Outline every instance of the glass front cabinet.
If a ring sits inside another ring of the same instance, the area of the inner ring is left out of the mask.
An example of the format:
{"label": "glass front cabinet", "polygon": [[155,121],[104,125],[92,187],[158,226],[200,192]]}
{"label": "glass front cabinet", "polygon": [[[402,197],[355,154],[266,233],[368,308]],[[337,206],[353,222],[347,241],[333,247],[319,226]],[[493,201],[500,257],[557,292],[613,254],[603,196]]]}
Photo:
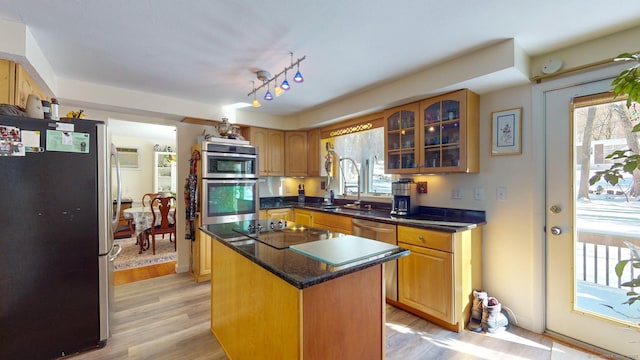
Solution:
{"label": "glass front cabinet", "polygon": [[385,164],[387,173],[405,174],[461,172],[471,173],[479,171],[479,99],[478,95],[468,90],[464,89],[458,91],[423,100],[423,101],[391,109],[385,112],[386,149],[387,155]]}
{"label": "glass front cabinet", "polygon": [[154,192],[170,192],[175,194],[177,190],[177,184],[176,153],[170,152],[154,152]]}
{"label": "glass front cabinet", "polygon": [[385,170],[386,173],[415,173],[418,165],[419,154],[416,150],[419,132],[418,127],[419,103],[413,103],[384,111],[385,123],[385,149],[386,153]]}

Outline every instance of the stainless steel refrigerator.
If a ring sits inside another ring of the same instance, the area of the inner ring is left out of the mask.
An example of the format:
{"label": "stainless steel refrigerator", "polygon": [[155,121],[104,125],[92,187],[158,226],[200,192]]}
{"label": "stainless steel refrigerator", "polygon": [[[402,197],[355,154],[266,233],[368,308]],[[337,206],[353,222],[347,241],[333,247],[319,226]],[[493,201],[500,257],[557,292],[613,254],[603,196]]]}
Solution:
{"label": "stainless steel refrigerator", "polygon": [[68,122],[7,116],[0,116],[0,359],[47,359],[65,356],[93,348],[105,346],[109,335],[109,318],[112,289],[113,262],[120,248],[113,245],[112,226],[114,222],[111,188],[111,150],[107,151],[105,126],[103,122],[78,119]]}

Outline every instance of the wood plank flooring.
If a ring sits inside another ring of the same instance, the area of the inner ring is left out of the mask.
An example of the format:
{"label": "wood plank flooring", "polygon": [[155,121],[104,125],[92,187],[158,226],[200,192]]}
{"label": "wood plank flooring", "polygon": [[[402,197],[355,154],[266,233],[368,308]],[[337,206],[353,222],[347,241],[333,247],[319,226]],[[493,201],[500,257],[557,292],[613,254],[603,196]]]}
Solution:
{"label": "wood plank flooring", "polygon": [[[109,360],[114,359],[228,359],[210,330],[210,282],[196,283],[188,273],[179,273],[115,286],[115,300],[111,325],[112,335],[106,347],[75,355],[73,359]],[[454,333],[388,305],[386,331],[387,352],[386,358],[392,360],[433,359],[550,359],[553,341],[548,337],[530,332],[514,326],[507,332],[495,335],[468,332]]]}
{"label": "wood plank flooring", "polygon": [[116,271],[114,273],[113,285],[120,285],[124,284],[171,274],[175,274],[175,269],[176,261],[163,263],[148,266]]}

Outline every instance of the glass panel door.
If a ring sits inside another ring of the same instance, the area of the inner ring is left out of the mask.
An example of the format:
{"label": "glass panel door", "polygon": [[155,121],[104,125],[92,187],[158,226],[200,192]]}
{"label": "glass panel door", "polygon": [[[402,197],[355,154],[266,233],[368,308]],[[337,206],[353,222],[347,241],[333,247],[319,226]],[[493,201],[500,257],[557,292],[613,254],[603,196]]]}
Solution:
{"label": "glass panel door", "polygon": [[[548,331],[559,334],[633,358],[640,356],[640,311],[637,303],[631,307],[623,303],[627,289],[622,289],[614,270],[615,264],[621,259],[629,258],[630,252],[623,242],[628,240],[637,243],[640,232],[640,205],[637,200],[627,202],[623,194],[602,184],[597,184],[592,187],[585,183],[595,170],[609,165],[593,163],[601,158],[591,148],[615,141],[617,131],[601,131],[605,123],[612,125],[613,114],[608,109],[587,107],[580,97],[607,92],[610,88],[611,78],[578,86],[549,91],[544,94],[546,130],[546,185],[547,287],[547,311],[546,322]],[[569,110],[572,103],[577,105],[574,112]]]}

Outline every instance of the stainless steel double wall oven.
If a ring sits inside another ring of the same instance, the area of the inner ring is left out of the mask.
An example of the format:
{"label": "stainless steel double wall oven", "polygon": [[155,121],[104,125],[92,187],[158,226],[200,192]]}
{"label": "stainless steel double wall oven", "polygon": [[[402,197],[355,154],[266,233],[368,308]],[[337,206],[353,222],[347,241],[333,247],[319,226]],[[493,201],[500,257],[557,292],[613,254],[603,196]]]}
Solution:
{"label": "stainless steel double wall oven", "polygon": [[215,224],[258,219],[259,202],[258,189],[258,149],[244,142],[236,144],[229,142],[212,142],[202,142],[201,197],[201,216],[203,224]]}

